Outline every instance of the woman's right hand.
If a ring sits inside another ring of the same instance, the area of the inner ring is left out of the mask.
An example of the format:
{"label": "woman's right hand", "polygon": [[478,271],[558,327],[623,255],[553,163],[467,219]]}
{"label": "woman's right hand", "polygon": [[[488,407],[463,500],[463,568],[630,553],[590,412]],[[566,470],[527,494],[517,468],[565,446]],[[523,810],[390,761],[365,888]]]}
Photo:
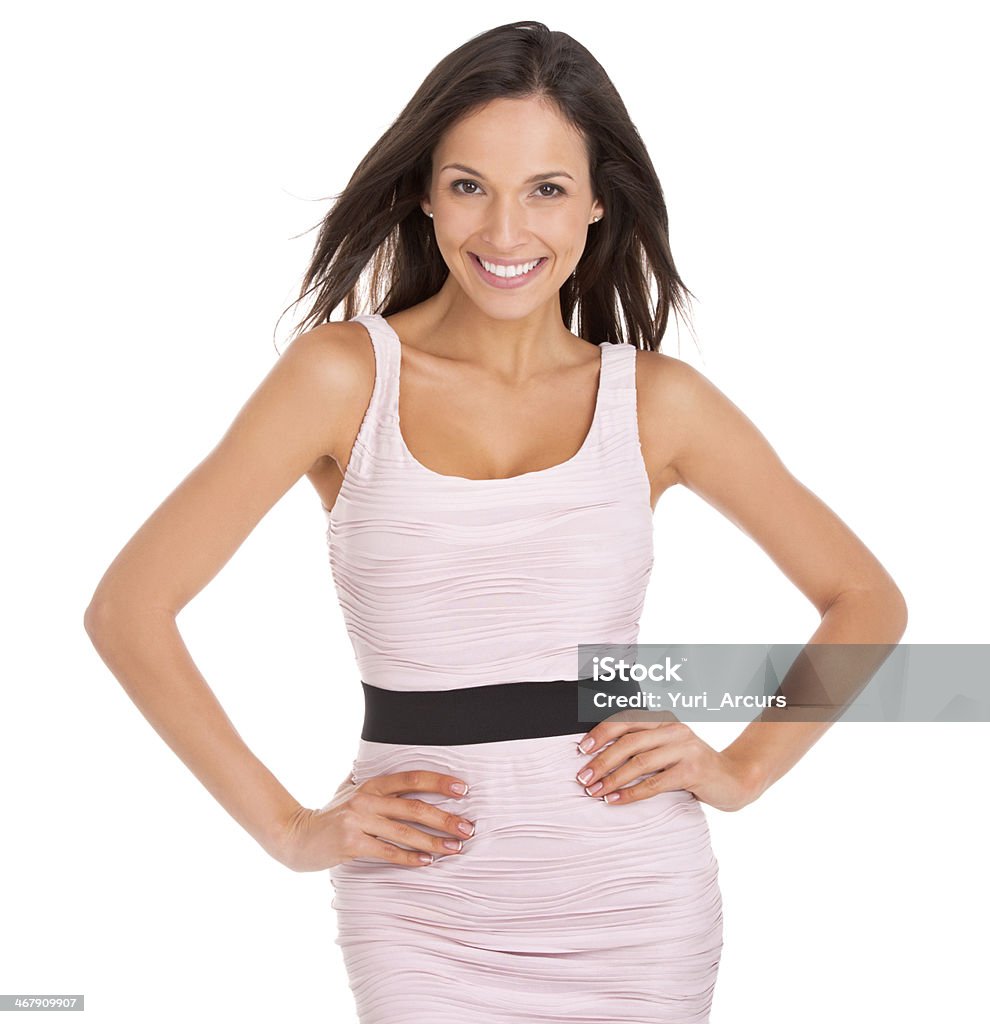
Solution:
{"label": "woman's right hand", "polygon": [[[453,776],[426,770],[411,770],[373,777],[358,785],[350,775],[341,784],[330,802],[318,810],[300,807],[288,822],[276,858],[292,870],[303,872],[327,869],[357,857],[379,859],[398,866],[419,867],[432,863],[434,856],[463,852],[463,841],[474,834],[474,822],[422,800],[403,798],[397,794],[413,792],[447,793],[456,798],[462,797],[451,787],[458,783],[466,788],[467,783]],[[436,836],[416,827],[411,822],[429,826],[450,835]],[[408,850],[394,844],[396,841],[414,849]]]}

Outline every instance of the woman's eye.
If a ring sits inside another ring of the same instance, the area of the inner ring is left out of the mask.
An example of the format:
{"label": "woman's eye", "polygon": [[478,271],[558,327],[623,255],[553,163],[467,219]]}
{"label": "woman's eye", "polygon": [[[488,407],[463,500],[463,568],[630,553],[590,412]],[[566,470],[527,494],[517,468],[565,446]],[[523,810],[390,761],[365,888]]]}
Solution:
{"label": "woman's eye", "polygon": [[[466,180],[459,180],[452,183],[451,188],[456,192],[463,195],[477,195],[480,187],[477,182]],[[564,189],[556,184],[550,183],[543,183],[537,187],[537,191],[545,198],[550,198],[560,194],[564,194]]]}

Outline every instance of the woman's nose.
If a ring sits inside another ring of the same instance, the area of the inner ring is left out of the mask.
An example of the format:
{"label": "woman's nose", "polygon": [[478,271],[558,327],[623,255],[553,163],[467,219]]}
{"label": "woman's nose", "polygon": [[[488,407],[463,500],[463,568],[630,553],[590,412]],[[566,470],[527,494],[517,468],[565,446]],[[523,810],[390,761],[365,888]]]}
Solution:
{"label": "woman's nose", "polygon": [[526,211],[516,202],[510,200],[494,201],[489,207],[482,236],[484,240],[497,253],[508,256],[526,239]]}

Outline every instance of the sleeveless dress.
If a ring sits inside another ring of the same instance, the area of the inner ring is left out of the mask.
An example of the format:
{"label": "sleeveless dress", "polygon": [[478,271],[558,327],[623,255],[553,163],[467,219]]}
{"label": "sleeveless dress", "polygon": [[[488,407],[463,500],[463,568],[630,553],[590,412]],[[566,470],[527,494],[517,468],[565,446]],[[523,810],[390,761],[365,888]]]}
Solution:
{"label": "sleeveless dress", "polygon": [[[377,775],[418,768],[454,774],[469,784],[468,795],[410,794],[477,823],[461,854],[437,855],[432,865],[405,868],[372,858],[354,858],[330,869],[337,933],[360,1024],[617,1024],[708,1021],[722,946],[722,901],[703,805],[684,789],[615,807],[587,795],[574,774],[593,757],[576,751],[581,734],[437,746],[358,741],[351,777],[357,785]],[[636,347],[603,343],[597,404],[589,433],[577,454],[560,465],[508,478],[475,480],[439,474],[422,465],[406,447],[399,425],[400,340],[384,316],[354,316],[369,332],[376,361],[376,382],[326,531],[331,571],[361,678],[376,687],[405,691],[576,679],[578,643],[637,643],[641,611],[654,560],[650,485],[639,444],[635,383]]]}

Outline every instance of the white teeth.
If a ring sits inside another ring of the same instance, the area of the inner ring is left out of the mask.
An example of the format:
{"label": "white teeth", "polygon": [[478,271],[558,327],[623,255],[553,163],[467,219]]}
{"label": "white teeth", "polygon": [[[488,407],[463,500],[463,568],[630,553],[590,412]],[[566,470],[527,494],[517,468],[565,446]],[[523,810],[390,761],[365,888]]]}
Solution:
{"label": "white teeth", "polygon": [[525,264],[508,266],[492,264],[479,257],[479,260],[485,269],[496,276],[509,278],[521,275],[527,273],[537,266],[541,261],[539,259]]}

